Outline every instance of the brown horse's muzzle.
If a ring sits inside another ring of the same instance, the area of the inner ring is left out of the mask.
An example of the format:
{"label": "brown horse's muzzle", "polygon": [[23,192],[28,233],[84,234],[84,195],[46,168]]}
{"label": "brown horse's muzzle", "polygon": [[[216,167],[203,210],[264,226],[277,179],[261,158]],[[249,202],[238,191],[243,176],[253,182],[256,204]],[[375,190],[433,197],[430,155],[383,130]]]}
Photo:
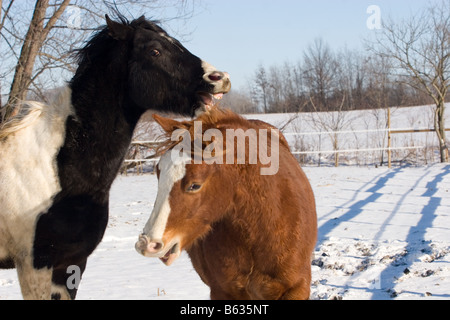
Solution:
{"label": "brown horse's muzzle", "polygon": [[169,244],[165,247],[163,240],[152,240],[143,233],[139,238],[135,245],[135,249],[141,254],[147,257],[154,257],[159,258],[165,265],[169,266],[178,258],[181,252],[180,247],[179,241],[175,239],[169,242]]}

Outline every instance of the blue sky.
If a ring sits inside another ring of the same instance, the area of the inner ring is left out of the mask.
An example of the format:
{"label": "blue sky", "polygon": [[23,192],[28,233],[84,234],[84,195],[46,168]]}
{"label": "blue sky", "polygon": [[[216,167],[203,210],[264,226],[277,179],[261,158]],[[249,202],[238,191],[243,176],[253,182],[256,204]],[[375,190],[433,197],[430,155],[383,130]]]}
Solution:
{"label": "blue sky", "polygon": [[350,49],[358,48],[362,49],[362,39],[369,36],[372,31],[367,28],[366,22],[370,15],[366,12],[369,6],[376,5],[381,9],[381,18],[389,16],[396,18],[406,17],[426,7],[428,3],[440,1],[438,0],[308,0],[198,0],[194,17],[184,22],[175,20],[166,23],[172,36],[179,37],[190,51],[222,70],[230,72],[234,87],[244,89],[252,75],[261,63],[265,66],[280,65],[287,61],[294,63],[301,58],[304,50],[317,38],[322,38],[334,49],[340,49],[346,46]]}

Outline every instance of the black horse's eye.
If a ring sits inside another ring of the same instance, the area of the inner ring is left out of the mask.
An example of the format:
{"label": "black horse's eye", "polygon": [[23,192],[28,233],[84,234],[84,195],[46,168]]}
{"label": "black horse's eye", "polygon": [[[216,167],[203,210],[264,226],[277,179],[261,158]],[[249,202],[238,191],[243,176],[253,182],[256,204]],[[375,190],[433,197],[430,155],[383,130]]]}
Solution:
{"label": "black horse's eye", "polygon": [[154,49],[150,51],[150,55],[154,57],[159,57],[161,55],[160,51],[159,51],[155,49]]}
{"label": "black horse's eye", "polygon": [[191,192],[192,193],[200,190],[202,186],[200,184],[194,183],[190,185],[186,190],[187,192]]}

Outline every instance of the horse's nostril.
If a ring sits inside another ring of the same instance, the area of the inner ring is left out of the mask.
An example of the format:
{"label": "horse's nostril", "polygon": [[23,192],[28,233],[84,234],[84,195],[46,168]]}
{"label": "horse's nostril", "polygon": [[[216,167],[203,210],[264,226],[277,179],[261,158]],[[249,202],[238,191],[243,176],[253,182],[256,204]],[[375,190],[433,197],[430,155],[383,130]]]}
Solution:
{"label": "horse's nostril", "polygon": [[137,251],[145,255],[145,253],[155,254],[162,250],[164,248],[164,244],[163,241],[159,240],[151,240],[145,235],[140,235],[139,240],[136,244],[135,247]]}
{"label": "horse's nostril", "polygon": [[165,244],[161,241],[157,240],[155,241],[150,241],[146,243],[145,249],[147,253],[155,254],[159,252],[163,249],[164,245]]}
{"label": "horse's nostril", "polygon": [[162,249],[163,245],[162,242],[153,242],[149,244],[147,245],[149,246],[147,246],[150,251],[152,251],[156,252]]}
{"label": "horse's nostril", "polygon": [[224,75],[223,73],[219,72],[214,72],[207,77],[212,81],[219,81],[223,79]]}

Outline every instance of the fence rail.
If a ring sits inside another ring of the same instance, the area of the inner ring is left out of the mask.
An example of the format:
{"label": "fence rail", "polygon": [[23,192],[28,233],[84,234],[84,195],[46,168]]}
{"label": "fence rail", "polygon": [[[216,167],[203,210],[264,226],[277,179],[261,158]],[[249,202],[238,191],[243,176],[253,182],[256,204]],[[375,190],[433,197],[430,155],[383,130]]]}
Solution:
{"label": "fence rail", "polygon": [[124,160],[124,163],[134,163],[151,162],[155,162],[159,161],[159,158],[154,158],[150,159],[136,159],[128,160]]}
{"label": "fence rail", "polygon": [[[284,136],[292,136],[311,135],[315,135],[336,134],[347,134],[364,133],[368,133],[383,132],[395,134],[398,133],[420,133],[435,132],[435,129],[419,128],[409,128],[391,129],[385,128],[387,129],[376,129],[358,130],[354,130],[332,131],[328,131],[306,132],[297,132],[283,133]],[[445,131],[450,131],[450,129],[445,129]]]}
{"label": "fence rail", "polygon": [[317,154],[327,154],[346,153],[367,152],[383,151],[404,150],[409,150],[422,149],[425,147],[421,146],[416,146],[418,147],[406,147],[384,148],[378,148],[356,149],[337,150],[315,151],[306,151],[292,152],[292,154],[296,155]]}
{"label": "fence rail", "polygon": [[[358,148],[348,149],[326,150],[302,151],[293,151],[293,155],[317,155],[334,154],[359,153],[382,152],[386,151],[388,154],[388,164],[391,168],[391,155],[392,151],[411,150],[419,150],[427,148],[426,146],[417,146],[395,147],[391,147],[391,134],[423,133],[435,132],[435,129],[421,128],[399,128],[395,129],[389,128],[383,129],[350,130],[336,131],[301,132],[291,132],[283,133],[283,135],[287,137],[294,136],[313,136],[332,135],[374,133],[386,133],[389,138],[387,147],[373,148]],[[132,145],[146,146],[150,149],[154,148],[161,141],[157,140],[151,140],[147,141],[133,141]],[[159,157],[155,158],[139,159],[127,159],[123,162],[127,164],[134,163],[138,164],[155,162],[159,161]],[[446,131],[450,131],[450,129],[446,129]]]}

